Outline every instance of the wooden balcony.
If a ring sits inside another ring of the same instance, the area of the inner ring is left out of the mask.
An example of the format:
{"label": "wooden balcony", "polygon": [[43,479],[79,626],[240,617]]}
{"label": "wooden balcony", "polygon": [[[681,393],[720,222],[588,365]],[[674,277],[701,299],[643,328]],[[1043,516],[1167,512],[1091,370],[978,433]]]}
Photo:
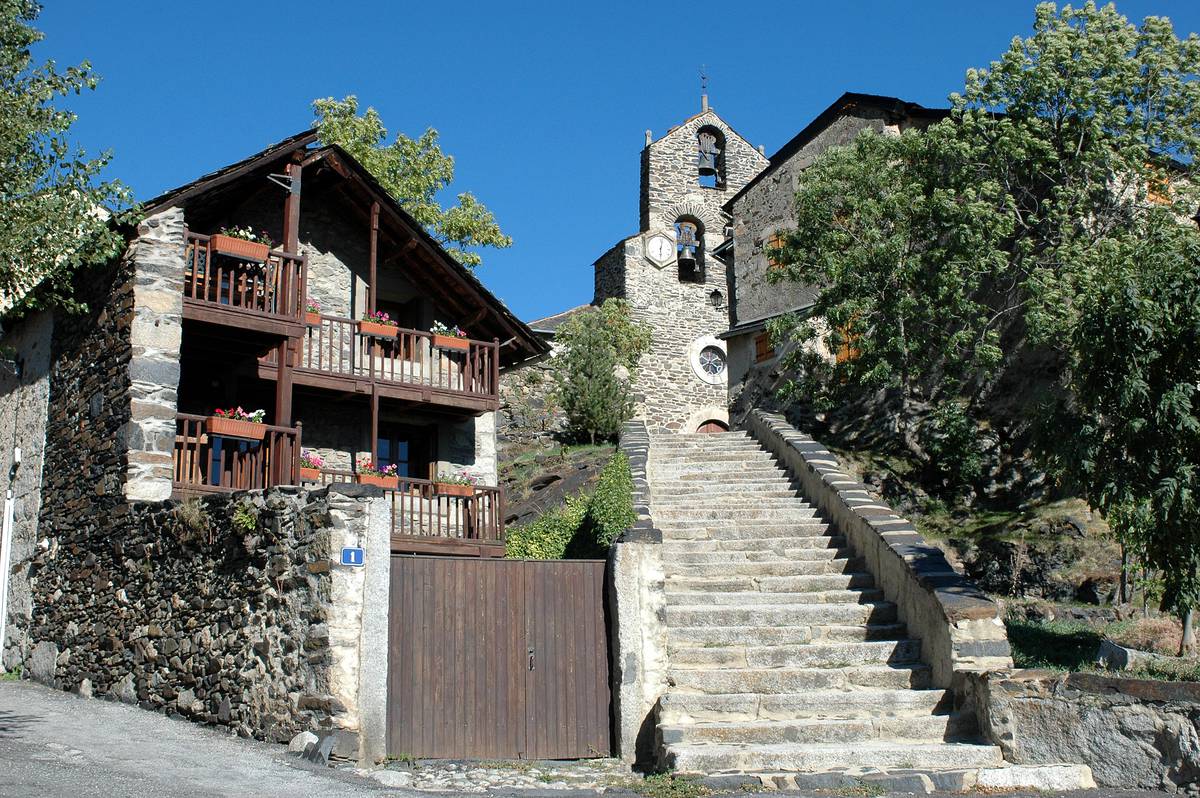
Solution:
{"label": "wooden balcony", "polygon": [[[383,488],[391,506],[392,548],[393,552],[446,554],[485,557],[503,557],[505,552],[504,497],[500,487],[475,486],[471,496],[450,496],[438,494],[432,481],[401,477],[396,488]],[[319,482],[324,483],[357,481],[357,475],[351,471],[321,468]]]}
{"label": "wooden balcony", "polygon": [[271,251],[264,262],[248,261],[214,252],[209,236],[188,232],[185,256],[184,295],[184,318],[283,335],[302,335],[305,302],[307,261],[303,256],[278,250]]}
{"label": "wooden balcony", "polygon": [[192,495],[267,488],[272,486],[298,484],[301,443],[301,430],[299,426],[293,428],[263,425],[264,438],[259,441],[209,434],[208,417],[178,413],[176,435],[173,453],[173,484],[176,495]]}
{"label": "wooden balcony", "polygon": [[[293,374],[293,383],[345,392],[370,393],[376,389],[380,396],[482,412],[499,408],[499,342],[468,341],[466,350],[444,349],[434,345],[434,336],[426,332],[395,327],[395,338],[383,338],[363,334],[355,320],[322,314],[319,324],[308,326]],[[259,376],[265,379],[275,379],[277,374],[277,353],[273,350],[259,360]]]}

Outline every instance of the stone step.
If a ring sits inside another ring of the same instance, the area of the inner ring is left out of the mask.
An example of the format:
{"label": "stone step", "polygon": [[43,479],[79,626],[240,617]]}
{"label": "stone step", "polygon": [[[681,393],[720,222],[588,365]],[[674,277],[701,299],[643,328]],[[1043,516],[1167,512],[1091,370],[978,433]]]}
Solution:
{"label": "stone step", "polygon": [[695,451],[687,449],[671,452],[663,450],[651,451],[648,461],[650,465],[663,464],[719,462],[756,462],[769,461],[774,462],[778,459],[774,454],[760,448],[753,448],[749,448],[730,450],[720,449],[701,451]]}
{"label": "stone step", "polygon": [[[675,563],[759,562],[801,559],[818,559],[825,558],[823,554],[814,558],[805,556],[806,550],[814,550],[819,552],[838,551],[848,552],[845,539],[823,536],[814,536],[810,538],[798,538],[795,542],[809,545],[793,547],[781,547],[774,549],[760,549],[742,550],[722,549],[715,551],[706,551],[698,547],[680,550],[664,550],[665,558]],[[751,576],[738,582],[743,585],[750,584]]]}
{"label": "stone step", "polygon": [[977,734],[972,716],[959,713],[916,717],[803,718],[772,720],[730,721],[713,721],[678,725],[660,723],[658,728],[663,744],[744,744],[765,745],[787,743],[859,743],[869,741],[903,741],[907,743],[934,743],[959,740]]}
{"label": "stone step", "polygon": [[782,479],[765,480],[740,482],[736,484],[707,484],[695,482],[682,483],[678,482],[670,485],[664,498],[690,496],[789,496],[796,497],[800,495],[796,484]]}
{"label": "stone step", "polygon": [[679,691],[714,694],[755,693],[765,694],[792,693],[814,690],[836,690],[860,687],[879,689],[925,689],[932,687],[929,667],[921,662],[892,665],[862,665],[837,668],[825,667],[804,668],[799,667],[751,668],[717,667],[697,668],[670,667],[669,677],[674,688]]}
{"label": "stone step", "polygon": [[659,475],[649,474],[653,486],[669,486],[673,483],[684,485],[691,483],[732,485],[743,483],[760,483],[766,481],[773,481],[782,483],[793,484],[794,480],[785,470],[777,469],[764,469],[744,470],[722,474],[719,479],[714,479],[712,474],[698,471],[674,475],[669,478]]}
{"label": "stone step", "polygon": [[[688,553],[709,554],[724,552],[733,553],[766,552],[774,552],[779,555],[776,559],[787,559],[786,550],[797,548],[821,548],[838,547],[837,541],[845,541],[844,537],[823,532],[802,532],[780,536],[713,538],[679,539],[677,538],[665,539],[661,545],[664,556],[674,558]],[[694,530],[688,527],[688,534]],[[672,532],[682,531],[673,528]]]}
{"label": "stone step", "polygon": [[883,592],[877,588],[851,589],[843,588],[802,592],[716,591],[690,591],[676,590],[677,585],[669,581],[666,593],[667,606],[710,604],[716,606],[754,606],[766,604],[827,604],[831,605],[873,603],[883,601]]}
{"label": "stone step", "polygon": [[665,583],[669,592],[713,593],[775,595],[794,593],[811,593],[841,590],[870,589],[875,587],[873,575],[865,572],[855,572],[836,574],[819,574],[789,577],[779,577],[746,575],[736,576],[698,577],[692,576],[684,569],[673,568]]}
{"label": "stone step", "polygon": [[715,497],[707,496],[701,499],[686,497],[672,497],[665,499],[653,499],[651,503],[652,513],[666,510],[689,509],[714,509],[724,511],[724,517],[737,518],[743,510],[760,508],[776,510],[796,508],[803,509],[815,509],[809,503],[794,496],[766,497],[745,496],[727,497]]}
{"label": "stone step", "polygon": [[681,647],[671,652],[670,661],[672,669],[710,668],[840,668],[859,665],[912,664],[919,661],[921,643],[913,638],[895,641],[844,643],[811,643],[798,645],[697,647]]}
{"label": "stone step", "polygon": [[900,769],[949,769],[999,766],[1003,761],[999,747],[965,742],[950,742],[919,744],[885,741],[866,741],[850,746],[840,743],[814,743],[804,744],[784,743],[765,745],[711,744],[674,744],[665,747],[666,764],[681,773],[742,773],[772,771],[811,772],[850,768]]}
{"label": "stone step", "polygon": [[946,690],[890,690],[861,689],[857,690],[818,690],[801,693],[767,695],[748,693],[711,695],[698,693],[667,692],[660,699],[659,722],[669,724],[693,722],[753,720],[787,720],[799,718],[838,718],[909,717],[949,713],[953,708],[953,692]]}
{"label": "stone step", "polygon": [[861,571],[864,566],[864,559],[848,556],[848,550],[826,549],[804,550],[805,559],[757,562],[697,563],[664,563],[667,575],[703,577],[710,576],[754,575],[769,576],[799,576],[825,574],[841,574]]}
{"label": "stone step", "polygon": [[678,520],[708,520],[729,519],[733,516],[740,521],[756,520],[773,524],[784,524],[816,518],[817,509],[807,506],[742,508],[735,511],[736,516],[728,510],[719,506],[709,507],[681,507],[661,508],[651,502],[651,515],[655,520],[667,523]]}
{"label": "stone step", "polygon": [[850,642],[888,640],[898,640],[906,635],[904,623],[880,623],[879,624],[835,625],[818,624],[803,626],[701,626],[686,628],[671,628],[667,630],[668,650],[682,647],[715,646],[742,643],[750,641],[759,646],[782,645],[792,645],[816,642]]}
{"label": "stone step", "polygon": [[664,531],[706,531],[716,533],[729,538],[770,539],[780,539],[826,533],[830,530],[830,526],[820,518],[805,519],[801,522],[771,523],[756,519],[741,521],[734,519],[715,519],[663,520],[656,518],[652,510],[651,515],[657,527]]}
{"label": "stone step", "polygon": [[686,605],[670,605],[665,610],[667,628],[681,628],[711,626],[778,626],[849,625],[894,623],[896,619],[896,606],[890,602],[878,602],[871,604],[842,604],[830,605],[808,604],[787,604],[746,606]]}
{"label": "stone step", "polygon": [[657,479],[666,480],[689,478],[694,479],[709,477],[711,482],[718,483],[739,476],[761,479],[770,478],[789,478],[787,472],[778,466],[768,462],[745,463],[737,461],[731,461],[726,463],[714,462],[687,464],[648,464],[648,476],[653,480]]}

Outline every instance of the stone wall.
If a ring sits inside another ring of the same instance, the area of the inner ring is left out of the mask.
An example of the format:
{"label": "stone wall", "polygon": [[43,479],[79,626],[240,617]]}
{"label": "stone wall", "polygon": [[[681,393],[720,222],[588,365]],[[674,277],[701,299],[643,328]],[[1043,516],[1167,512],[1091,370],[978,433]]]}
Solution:
{"label": "stone wall", "polygon": [[[41,486],[49,392],[49,372],[54,321],[51,312],[39,312],[16,323],[8,322],[0,344],[6,351],[0,357],[12,362],[0,366],[0,476],[4,481],[4,490],[12,490],[15,506],[7,608],[6,639],[0,642],[0,666],[8,670],[19,665],[28,646],[27,635],[32,610],[27,564],[34,552],[37,536],[37,520],[41,505]],[[21,464],[14,468],[14,450],[21,448]]]}
{"label": "stone wall", "polygon": [[865,558],[867,568],[888,600],[896,604],[900,621],[906,624],[910,635],[921,640],[921,659],[931,667],[933,685],[949,689],[957,673],[1012,667],[1010,648],[997,605],[947,562],[941,550],[926,543],[912,524],[872,498],[867,489],[842,470],[836,457],[818,442],[792,428],[781,416],[756,410],[747,417],[746,429],[775,455],[801,484],[804,493],[828,522],[844,535],[857,556]]}
{"label": "stone wall", "polygon": [[[201,502],[132,504],[124,515],[99,527],[50,536],[32,559],[33,615],[26,672],[39,681],[87,695],[104,695],[171,715],[230,728],[240,735],[284,743],[300,730],[337,732],[340,752],[352,756],[378,756],[382,730],[359,691],[386,683],[386,636],[387,506],[378,491],[353,485],[309,491],[291,488],[208,498]],[[334,562],[342,544],[366,546],[375,571],[345,568]],[[385,573],[380,601],[378,572]],[[235,511],[250,520],[235,524]]]}
{"label": "stone wall", "polygon": [[1119,678],[1092,674],[1037,671],[961,674],[958,691],[975,711],[984,737],[1002,748],[1006,761],[1022,765],[1068,762],[1087,764],[1100,787],[1129,789],[1197,791],[1200,786],[1200,685]]}
{"label": "stone wall", "polygon": [[500,406],[497,418],[497,445],[502,456],[507,449],[537,444],[548,444],[566,428],[566,419],[552,395],[555,388],[555,373],[554,352],[547,355],[501,371],[499,394]]}

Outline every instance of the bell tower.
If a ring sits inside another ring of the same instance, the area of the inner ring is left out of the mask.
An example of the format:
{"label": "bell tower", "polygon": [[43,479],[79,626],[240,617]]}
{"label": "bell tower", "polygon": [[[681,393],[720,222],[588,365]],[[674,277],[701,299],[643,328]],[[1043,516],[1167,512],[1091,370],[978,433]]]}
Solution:
{"label": "bell tower", "polygon": [[703,93],[700,111],[655,140],[648,130],[641,156],[639,232],[616,245],[595,262],[595,304],[613,296],[630,302],[635,319],[652,329],[652,349],[640,362],[633,388],[637,417],[646,421],[649,428],[682,432],[717,429],[728,425],[727,382],[724,342],[716,337],[728,328],[727,266],[718,255],[728,218],[721,206],[768,165],[767,159],[717,115]]}

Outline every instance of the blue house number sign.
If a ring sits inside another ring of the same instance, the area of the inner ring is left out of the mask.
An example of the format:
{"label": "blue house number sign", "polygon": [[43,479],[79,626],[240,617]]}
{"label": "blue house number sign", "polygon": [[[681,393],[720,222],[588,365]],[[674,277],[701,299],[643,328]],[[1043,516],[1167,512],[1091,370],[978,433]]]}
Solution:
{"label": "blue house number sign", "polygon": [[359,547],[344,547],[341,551],[341,564],[351,566],[360,567],[364,565],[365,554],[363,548]]}

